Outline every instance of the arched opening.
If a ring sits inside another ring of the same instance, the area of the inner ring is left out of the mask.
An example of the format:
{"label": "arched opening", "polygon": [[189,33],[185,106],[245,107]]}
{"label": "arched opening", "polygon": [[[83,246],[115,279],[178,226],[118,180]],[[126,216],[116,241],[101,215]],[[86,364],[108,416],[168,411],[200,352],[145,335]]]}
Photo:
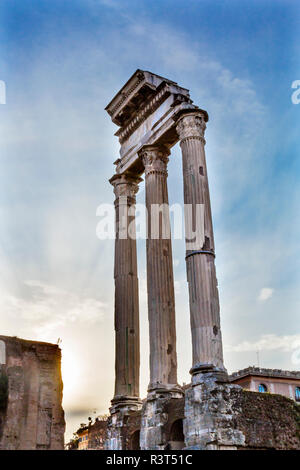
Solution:
{"label": "arched opening", "polygon": [[183,420],[182,419],[178,419],[173,423],[171,427],[169,445],[171,450],[179,450],[183,448],[184,446],[183,422]]}
{"label": "arched opening", "polygon": [[136,430],[132,435],[130,441],[130,450],[140,450],[140,430]]}
{"label": "arched opening", "polygon": [[6,346],[4,341],[2,340],[0,340],[0,365],[2,364],[6,364]]}
{"label": "arched opening", "polygon": [[268,389],[266,385],[264,384],[259,384],[258,390],[260,391],[258,392],[264,393],[268,392]]}

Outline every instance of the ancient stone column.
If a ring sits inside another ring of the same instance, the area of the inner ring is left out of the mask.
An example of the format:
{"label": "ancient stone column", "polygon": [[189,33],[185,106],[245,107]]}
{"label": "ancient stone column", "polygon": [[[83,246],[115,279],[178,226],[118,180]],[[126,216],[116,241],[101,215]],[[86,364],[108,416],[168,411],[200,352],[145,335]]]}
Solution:
{"label": "ancient stone column", "polygon": [[140,448],[146,450],[153,449],[160,450],[165,449],[168,443],[168,435],[165,428],[168,417],[168,405],[170,401],[182,398],[183,393],[177,382],[176,330],[175,319],[175,307],[171,241],[167,183],[167,167],[169,151],[163,146],[144,146],[139,154],[142,159],[145,169],[146,195],[146,206],[148,215],[147,238],[147,277],[150,359],[150,379],[147,398],[143,404],[140,437]]}
{"label": "ancient stone column", "polygon": [[139,402],[139,378],[140,356],[139,333],[139,306],[136,245],[135,234],[135,196],[138,190],[138,184],[142,179],[132,175],[123,174],[113,176],[110,181],[114,188],[115,198],[116,222],[115,257],[114,277],[115,281],[115,392],[112,403],[115,407],[126,406]]}
{"label": "ancient stone column", "polygon": [[175,307],[173,273],[168,194],[167,185],[167,167],[169,150],[164,147],[145,146],[140,153],[145,168],[146,206],[148,215],[147,242],[147,280],[150,347],[150,381],[148,390],[163,389],[169,389],[177,385],[176,327],[175,322]]}
{"label": "ancient stone column", "polygon": [[[199,371],[213,368],[224,369],[221,333],[220,326],[219,301],[214,258],[215,254],[213,230],[206,162],[204,147],[205,143],[204,134],[208,117],[206,112],[201,110],[192,112],[187,112],[179,117],[176,128],[179,136],[182,153],[185,213],[192,208],[193,220],[197,214],[197,205],[204,205],[204,236],[200,244],[198,242],[194,244],[187,240],[187,235],[192,232],[191,218],[186,217],[186,257],[187,275],[189,290],[190,316],[192,339],[193,361],[191,373],[195,374]],[[196,220],[193,221],[193,228],[196,228]]]}

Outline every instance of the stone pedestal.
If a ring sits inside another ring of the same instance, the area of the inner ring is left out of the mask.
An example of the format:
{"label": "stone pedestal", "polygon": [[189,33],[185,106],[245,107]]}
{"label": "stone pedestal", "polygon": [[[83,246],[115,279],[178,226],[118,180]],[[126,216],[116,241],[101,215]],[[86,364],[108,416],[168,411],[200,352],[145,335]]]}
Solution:
{"label": "stone pedestal", "polygon": [[120,402],[112,405],[110,409],[110,417],[108,418],[107,429],[107,433],[105,445],[105,450],[129,450],[128,436],[128,432],[130,425],[129,421],[131,416],[135,413],[141,408],[142,404],[141,400],[132,398],[132,401],[127,396],[126,405],[121,406]]}
{"label": "stone pedestal", "polygon": [[143,405],[142,414],[140,440],[140,445],[142,450],[164,450],[168,448],[169,436],[165,427],[168,422],[169,418],[167,410],[171,401],[180,399],[183,395],[182,391],[179,387],[168,391],[164,388],[160,390],[156,389],[155,391],[149,392],[146,400]]}
{"label": "stone pedestal", "polygon": [[185,392],[185,408],[184,431],[186,449],[195,450],[234,450],[245,445],[245,438],[243,433],[237,428],[235,416],[237,412],[237,402],[232,392],[234,388],[240,390],[240,386],[232,385],[227,381],[227,374],[212,367],[204,372],[196,374],[192,377],[192,387]]}

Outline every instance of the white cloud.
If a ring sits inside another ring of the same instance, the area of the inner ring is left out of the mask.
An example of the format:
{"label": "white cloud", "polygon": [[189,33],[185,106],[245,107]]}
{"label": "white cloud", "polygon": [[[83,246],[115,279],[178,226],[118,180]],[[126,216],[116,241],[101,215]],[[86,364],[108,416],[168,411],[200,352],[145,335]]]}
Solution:
{"label": "white cloud", "polygon": [[1,311],[6,312],[6,315],[18,321],[22,321],[24,325],[28,324],[43,340],[47,339],[49,335],[56,330],[59,331],[64,325],[78,324],[92,325],[102,321],[107,309],[107,305],[95,298],[81,296],[75,292],[71,292],[64,289],[35,280],[30,280],[23,282],[28,289],[24,296],[20,297],[7,293],[3,293],[0,298],[0,305]]}
{"label": "white cloud", "polygon": [[273,294],[274,290],[274,289],[266,287],[265,287],[261,289],[258,298],[258,300],[263,301],[265,301],[271,298]]}
{"label": "white cloud", "polygon": [[300,363],[300,348],[297,349],[293,352],[291,356],[291,360],[292,364],[297,365],[299,365]]}
{"label": "white cloud", "polygon": [[260,337],[257,341],[252,342],[248,341],[244,341],[234,346],[228,345],[224,347],[227,352],[237,352],[260,351],[273,351],[278,350],[283,352],[287,352],[292,351],[300,347],[300,334],[292,335],[288,335],[282,336],[274,334],[265,334]]}

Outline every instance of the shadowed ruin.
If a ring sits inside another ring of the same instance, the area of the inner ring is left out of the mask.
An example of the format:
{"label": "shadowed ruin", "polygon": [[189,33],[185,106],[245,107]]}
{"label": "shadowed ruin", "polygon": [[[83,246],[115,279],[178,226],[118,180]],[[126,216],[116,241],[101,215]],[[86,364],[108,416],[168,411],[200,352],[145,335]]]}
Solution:
{"label": "shadowed ruin", "polygon": [[25,340],[14,337],[0,336],[0,450],[64,450],[64,437],[65,427],[64,412],[62,408],[62,390],[63,386],[61,376],[61,351],[57,345]]}

